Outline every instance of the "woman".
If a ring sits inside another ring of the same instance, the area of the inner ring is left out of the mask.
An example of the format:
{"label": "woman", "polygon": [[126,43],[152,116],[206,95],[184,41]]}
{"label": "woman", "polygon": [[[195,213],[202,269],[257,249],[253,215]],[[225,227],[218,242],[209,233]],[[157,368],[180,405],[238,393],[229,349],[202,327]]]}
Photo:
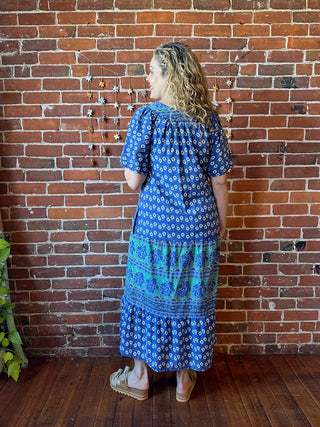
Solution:
{"label": "woman", "polygon": [[214,333],[215,319],[214,315],[220,251],[220,239],[225,236],[228,195],[226,174],[232,165],[232,161],[226,138],[217,116],[209,99],[205,76],[195,55],[185,44],[167,43],[156,49],[150,65],[150,73],[147,79],[151,88],[151,97],[155,102],[140,108],[134,115],[130,123],[121,159],[128,185],[135,190],[141,188],[139,201],[133,224],[130,240],[125,290],[123,295],[120,329],[120,353],[134,359],[134,368],[130,372],[129,367],[111,374],[110,385],[114,390],[141,400],[147,399],[149,387],[147,365],[157,372],[171,370],[177,372],[176,399],[181,402],[188,401],[196,381],[196,371],[204,371],[211,366],[215,337]]}

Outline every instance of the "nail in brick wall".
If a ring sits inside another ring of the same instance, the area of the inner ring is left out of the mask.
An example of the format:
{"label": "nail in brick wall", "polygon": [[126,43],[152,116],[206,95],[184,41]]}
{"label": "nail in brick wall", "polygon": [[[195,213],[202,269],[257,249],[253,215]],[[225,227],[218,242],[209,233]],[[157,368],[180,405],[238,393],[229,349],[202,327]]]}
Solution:
{"label": "nail in brick wall", "polygon": [[[185,42],[194,49],[204,67],[212,96],[215,82],[220,88],[216,95],[221,105],[221,120],[225,127],[231,129],[231,146],[235,164],[229,178],[230,198],[227,240],[223,242],[216,316],[217,353],[305,353],[319,351],[320,261],[319,205],[320,68],[319,63],[320,19],[319,2],[310,0],[251,0],[180,0],[176,2],[143,0],[133,2],[120,0],[96,1],[85,0],[47,1],[26,0],[18,2],[8,0],[0,5],[2,65],[0,71],[1,104],[0,135],[1,168],[0,172],[1,210],[5,235],[12,244],[12,256],[9,262],[10,283],[18,322],[28,354],[34,356],[118,355],[119,312],[127,258],[128,241],[138,195],[126,186],[119,160],[131,113],[127,108],[132,102],[136,108],[150,100],[141,94],[146,87],[145,78],[152,52],[160,43],[173,40]],[[225,100],[230,95],[233,101],[233,117],[230,123],[226,120],[230,108]],[[106,106],[97,104],[98,94],[106,98]],[[90,106],[94,111],[93,120],[86,115]],[[85,78],[88,72],[94,77],[90,84]],[[120,85],[120,93],[113,92],[114,85]],[[225,83],[230,77],[233,82],[231,89]],[[93,100],[87,98],[87,91],[93,91]],[[106,83],[103,89],[98,86],[101,78]],[[113,119],[120,115],[120,124],[116,125]],[[119,113],[114,107],[116,100],[120,105]],[[119,133],[121,140],[114,140],[114,133]],[[101,114],[106,114],[107,120],[100,121]],[[94,133],[87,132],[93,122]],[[131,96],[127,92],[130,87],[135,91]]]}

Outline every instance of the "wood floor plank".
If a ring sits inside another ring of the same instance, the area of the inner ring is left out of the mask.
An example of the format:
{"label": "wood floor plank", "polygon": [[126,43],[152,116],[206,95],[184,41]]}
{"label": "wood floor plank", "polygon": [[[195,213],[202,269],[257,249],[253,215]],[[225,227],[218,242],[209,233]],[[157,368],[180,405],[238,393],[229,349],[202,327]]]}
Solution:
{"label": "wood floor plank", "polygon": [[256,357],[257,362],[264,374],[265,378],[279,403],[279,404],[283,409],[285,413],[285,419],[289,425],[295,427],[310,426],[310,423],[297,403],[290,393],[285,383],[282,379],[274,365],[270,362],[273,360],[273,356],[271,357]]}
{"label": "wood floor plank", "polygon": [[52,426],[56,425],[57,421],[63,410],[65,403],[71,393],[73,382],[78,382],[79,378],[78,377],[79,365],[84,363],[85,361],[66,359],[64,365],[61,370],[52,372],[52,390],[39,415],[37,422],[41,425],[48,425]]}
{"label": "wood floor plank", "polygon": [[231,423],[231,425],[238,426],[246,426],[250,425],[250,420],[244,407],[243,402],[236,386],[234,383],[233,379],[227,364],[226,357],[222,355],[214,364],[216,375],[218,379],[221,390],[228,412]]}
{"label": "wood floor plank", "polygon": [[[286,415],[278,400],[274,394],[256,360],[256,356],[240,356],[240,359],[254,388],[259,399],[263,407],[267,417],[271,425],[275,427],[277,426],[281,427],[283,424],[283,420],[286,420]],[[261,358],[265,356],[258,356]]]}
{"label": "wood floor plank", "polygon": [[[212,367],[204,373],[202,373],[201,378],[208,408],[212,422],[212,425],[217,426],[221,426],[228,427],[232,425],[225,402],[223,397],[218,379],[214,367]],[[213,359],[213,365],[217,364],[219,359],[215,356]]]}
{"label": "wood floor plank", "polygon": [[100,401],[102,393],[106,385],[107,360],[100,358],[95,359],[87,382],[85,391],[83,395],[79,409],[76,414],[75,419],[74,426],[89,426],[94,425],[95,417]]}
{"label": "wood floor plank", "polygon": [[17,406],[14,411],[19,417],[16,425],[20,427],[32,427],[36,425],[38,417],[44,405],[49,398],[52,392],[52,379],[56,372],[61,370],[63,367],[65,362],[64,360],[42,359],[32,359],[23,374],[21,384],[19,379],[17,386],[23,390],[24,388],[24,377],[31,375],[32,379],[28,384],[29,386],[27,392],[24,396],[23,400],[20,400],[18,409]]}
{"label": "wood floor plank", "polygon": [[[3,401],[7,403],[4,416],[8,425],[20,425],[19,420],[24,420],[22,413],[30,408],[27,408],[28,402],[25,398],[26,394],[30,392],[34,392],[34,386],[37,382],[37,370],[40,370],[46,378],[50,371],[48,362],[44,360],[33,360],[28,368],[22,371],[17,384],[11,378],[12,384],[11,392],[7,387],[6,394],[6,399]],[[38,375],[39,383],[40,388],[43,384],[43,383]]]}
{"label": "wood floor plank", "polygon": [[213,366],[210,370],[198,374],[197,384],[188,403],[184,404],[177,402],[175,397],[176,381],[174,372],[160,373],[150,372],[150,394],[148,400],[141,402],[114,392],[109,385],[109,376],[121,366],[125,367],[125,360],[120,358],[90,359],[32,359],[27,369],[22,372],[18,382],[4,380],[0,393],[0,419],[6,419],[5,427],[134,427],[168,427],[172,426],[207,427],[213,426],[220,427],[264,426],[281,427],[286,426],[299,427],[320,425],[320,368],[319,357],[311,355],[229,356],[218,355],[214,357]]}
{"label": "wood floor plank", "polygon": [[295,355],[284,355],[286,361],[291,368],[314,400],[318,406],[320,411],[320,385],[312,373],[320,373],[319,369],[315,368],[314,365],[308,366],[304,362],[303,358],[301,359]]}
{"label": "wood floor plank", "polygon": [[306,390],[302,382],[300,381],[295,372],[294,372],[286,361],[284,356],[280,356],[274,355],[271,360],[273,365],[277,370],[280,376],[284,381],[288,389],[295,400],[297,402],[298,406],[303,408],[303,412],[312,426],[319,424],[319,406]]}
{"label": "wood floor plank", "polygon": [[133,424],[131,425],[135,426],[135,425],[143,427],[148,427],[152,426],[153,410],[153,403],[152,399],[153,393],[153,372],[149,369],[149,381],[150,385],[149,392],[149,397],[147,400],[143,401],[134,400]]}
{"label": "wood floor plank", "polygon": [[111,389],[109,382],[110,375],[118,370],[120,366],[124,366],[123,358],[106,358],[102,360],[104,360],[107,366],[105,372],[100,374],[105,376],[104,386],[97,406],[95,419],[94,420],[94,427],[112,426],[113,424],[118,397],[120,396],[118,393]]}
{"label": "wood floor plank", "polygon": [[228,365],[236,386],[240,395],[250,421],[252,426],[258,425],[262,427],[271,425],[267,417],[263,407],[249,378],[245,370],[242,362],[239,356],[229,356],[227,360]]}
{"label": "wood floor plank", "polygon": [[[69,379],[70,384],[68,388],[68,392],[63,401],[60,400],[61,406],[58,413],[58,417],[55,422],[55,426],[60,427],[71,426],[75,426],[75,421],[83,400],[86,396],[87,385],[96,359],[84,358],[82,359],[74,359],[68,360],[68,366],[70,374]],[[55,401],[55,396],[53,395],[50,397]],[[73,367],[69,366],[73,363]],[[50,401],[48,404],[51,405]]]}
{"label": "wood floor plank", "polygon": [[317,356],[313,355],[296,355],[297,359],[305,366],[310,374],[317,382],[320,386],[320,358],[317,354]]}
{"label": "wood floor plank", "polygon": [[170,388],[170,401],[169,406],[171,410],[171,418],[173,426],[193,426],[192,422],[191,411],[189,402],[183,404],[176,400],[176,386],[174,381]]}
{"label": "wood floor plank", "polygon": [[211,420],[209,408],[207,402],[203,384],[202,380],[202,376],[207,373],[199,372],[197,375],[197,382],[189,401],[192,423],[193,426],[207,426],[211,424],[212,420]]}
{"label": "wood floor plank", "polygon": [[169,404],[171,395],[170,390],[170,386],[172,386],[174,374],[170,372],[165,372],[161,373],[153,373],[153,387],[152,391],[153,409],[153,427],[167,427],[172,425],[171,420],[171,409]]}

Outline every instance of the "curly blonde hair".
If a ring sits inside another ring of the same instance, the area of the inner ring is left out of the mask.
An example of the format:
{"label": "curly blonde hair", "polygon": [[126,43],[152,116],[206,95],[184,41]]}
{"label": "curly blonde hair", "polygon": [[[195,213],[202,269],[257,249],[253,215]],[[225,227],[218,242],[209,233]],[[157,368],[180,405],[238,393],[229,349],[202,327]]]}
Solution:
{"label": "curly blonde hair", "polygon": [[167,79],[168,87],[168,93],[174,101],[176,109],[184,113],[191,118],[205,125],[210,125],[210,118],[207,111],[210,111],[216,114],[217,112],[209,99],[209,95],[206,78],[201,66],[196,56],[186,44],[172,42],[160,45],[155,51],[154,55],[160,67],[163,76]]}

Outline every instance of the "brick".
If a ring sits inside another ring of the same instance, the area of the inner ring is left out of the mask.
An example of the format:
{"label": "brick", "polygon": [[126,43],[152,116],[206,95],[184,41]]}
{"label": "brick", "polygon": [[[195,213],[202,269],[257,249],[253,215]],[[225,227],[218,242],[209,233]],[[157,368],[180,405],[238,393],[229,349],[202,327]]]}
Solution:
{"label": "brick", "polygon": [[277,24],[272,26],[271,35],[274,36],[282,36],[283,34],[294,36],[307,36],[309,30],[308,25],[304,25],[294,24],[295,25],[287,24]]}
{"label": "brick", "polygon": [[320,12],[308,11],[305,11],[301,12],[293,12],[293,22],[304,22],[309,24],[313,22],[319,23],[320,17]]}
{"label": "brick", "polygon": [[79,51],[84,51],[91,50],[95,49],[96,43],[97,42],[93,39],[85,38],[78,38],[74,39],[62,38],[63,39],[59,39],[57,45],[58,49],[64,50]]}
{"label": "brick", "polygon": [[76,183],[50,183],[48,186],[48,193],[59,194],[68,194],[83,193],[84,191],[84,184],[79,182],[74,182]]}
{"label": "brick", "polygon": [[232,3],[232,7],[234,10],[237,9],[243,10],[247,9],[251,10],[260,9],[267,9],[268,7],[267,0],[263,0],[258,3],[258,4],[254,1],[256,0],[233,0]]}
{"label": "brick", "polygon": [[[137,16],[136,20],[137,24],[152,23],[173,23],[174,21],[174,14],[173,12],[163,11],[144,11],[142,12],[137,12]],[[188,19],[187,21],[189,13],[185,13],[183,17],[186,20],[183,20],[179,21],[179,12],[177,15],[176,22],[180,22],[184,23],[189,22]],[[198,14],[192,14],[192,15],[190,22],[194,24],[194,20],[197,15]],[[204,16],[203,17],[205,20]]]}
{"label": "brick", "polygon": [[44,108],[44,116],[47,117],[64,117],[81,116],[82,114],[81,109],[80,111],[80,106],[70,105],[49,105]]}
{"label": "brick", "polygon": [[95,10],[112,9],[113,7],[113,0],[97,0],[93,3],[89,0],[79,0],[77,4],[77,9],[80,10],[82,9],[87,10]]}
{"label": "brick", "polygon": [[[264,50],[285,49],[286,45],[286,38],[282,37],[263,38],[257,37],[253,37],[249,39],[248,46],[249,49]],[[296,49],[300,49],[297,47],[291,46],[291,48]]]}
{"label": "brick", "polygon": [[282,75],[286,75],[286,76],[295,74],[294,73],[294,68],[293,64],[286,64],[282,65],[259,65],[259,75],[263,76],[266,75],[273,75],[277,76]]}
{"label": "brick", "polygon": [[98,14],[98,18],[97,23],[100,24],[134,24],[135,22],[135,13],[133,12],[117,12],[105,11],[103,12],[99,12]]}
{"label": "brick", "polygon": [[116,34],[119,37],[134,37],[151,36],[153,33],[153,25],[138,25],[140,26],[134,25],[122,25],[117,27]]}
{"label": "brick", "polygon": [[79,58],[79,62],[100,63],[102,64],[107,63],[113,63],[115,60],[115,54],[112,52],[86,52],[86,56],[84,57],[80,55]]}
{"label": "brick", "polygon": [[233,28],[233,36],[236,37],[246,37],[252,36],[250,37],[259,36],[269,36],[270,34],[270,30],[268,25],[261,25],[263,24],[255,25],[244,24],[242,25],[234,25]]}
{"label": "brick", "polygon": [[23,119],[23,126],[24,130],[58,130],[59,128],[59,119]]}
{"label": "brick", "polygon": [[58,24],[69,24],[73,25],[80,24],[88,25],[91,24],[95,24],[96,19],[96,15],[95,12],[62,12],[58,14],[57,18]]}
{"label": "brick", "polygon": [[292,129],[289,128],[285,129],[269,129],[268,133],[268,137],[272,140],[301,140],[301,142],[304,138],[304,129]]}
{"label": "brick", "polygon": [[130,63],[128,62],[134,63],[138,63],[142,62],[146,63],[149,62],[151,57],[150,52],[146,51],[139,51],[135,52],[129,51],[119,51],[117,55],[117,59],[119,63]]}
{"label": "brick", "polygon": [[169,1],[171,0],[154,0],[154,7],[157,9],[175,9],[173,10],[180,9],[190,9],[191,7],[191,0],[177,0],[174,5]]}
{"label": "brick", "polygon": [[25,183],[10,183],[8,188],[9,188],[10,193],[17,194],[42,194],[46,193],[46,184],[42,183],[33,184]]}
{"label": "brick", "polygon": [[68,77],[70,73],[70,67],[66,65],[42,65],[38,66],[33,66],[32,69],[32,76],[35,77],[46,77],[51,75],[53,77]]}
{"label": "brick", "polygon": [[65,52],[61,53],[56,52],[52,52],[46,53],[48,52],[44,52],[39,54],[39,61],[42,65],[47,64],[71,64],[76,62],[76,58],[74,53],[72,52]]}
{"label": "brick", "polygon": [[42,114],[42,107],[40,106],[8,106],[6,107],[5,108],[5,113],[6,117],[34,117],[41,116]]}
{"label": "brick", "polygon": [[290,50],[292,51],[277,51],[269,52],[268,57],[268,62],[280,62],[278,63],[292,62],[296,63],[303,62],[303,52],[301,51],[294,51]]}
{"label": "brick", "polygon": [[215,12],[214,15],[214,21],[216,24],[221,23],[238,24],[242,24],[251,23],[252,21],[252,12]]}
{"label": "brick", "polygon": [[271,0],[270,4],[271,8],[276,9],[305,9],[306,7],[306,0]]}
{"label": "brick", "polygon": [[101,196],[95,195],[96,196],[90,195],[85,195],[79,196],[66,196],[65,201],[65,205],[68,206],[94,206],[101,205],[102,203]]}
{"label": "brick", "polygon": [[44,24],[47,25],[51,25],[55,24],[55,14],[53,13],[42,13],[36,12],[38,13],[22,13],[18,15],[19,23],[19,25],[23,26],[24,25],[40,25]]}
{"label": "brick", "polygon": [[45,92],[24,92],[23,95],[23,102],[27,104],[34,104],[36,99],[38,104],[47,104],[58,103],[60,98],[60,97],[59,93]]}
{"label": "brick", "polygon": [[57,11],[66,10],[64,11],[70,10],[74,10],[76,5],[74,1],[75,0],[62,0],[64,1],[58,0],[50,0],[50,2],[47,2],[47,0],[40,0],[39,7],[40,10],[46,10]]}
{"label": "brick", "polygon": [[299,205],[291,203],[289,204],[291,205],[276,205],[276,203],[273,207],[273,213],[276,215],[300,215],[307,214],[308,212],[308,207],[305,205]]}
{"label": "brick", "polygon": [[310,27],[310,35],[312,36],[316,36],[320,35],[320,25],[318,24],[311,24]]}
{"label": "brick", "polygon": [[291,11],[280,11],[276,10],[278,11],[269,11],[257,12],[257,10],[254,14],[254,21],[255,23],[268,24],[273,24],[272,27],[278,23],[291,23]]}
{"label": "brick", "polygon": [[18,52],[19,50],[19,43],[16,41],[1,41],[0,44],[1,52],[4,53],[9,53]]}
{"label": "brick", "polygon": [[318,49],[319,45],[320,39],[315,37],[288,37],[288,48],[291,49],[300,49],[307,50]]}
{"label": "brick", "polygon": [[28,64],[34,64],[38,62],[38,58],[36,53],[21,53],[13,55],[12,54],[7,56],[3,54],[2,61],[3,65],[7,65]]}
{"label": "brick", "polygon": [[61,180],[61,172],[58,170],[30,170],[26,172],[26,177],[27,181],[57,181]]}
{"label": "brick", "polygon": [[80,88],[79,80],[73,79],[67,78],[69,79],[50,78],[52,79],[43,79],[43,88],[46,90],[57,90],[57,86],[61,91],[68,90],[79,90]]}
{"label": "brick", "polygon": [[212,47],[213,49],[234,50],[239,50],[244,48],[247,47],[247,39],[245,38],[215,38],[212,42]]}
{"label": "brick", "polygon": [[271,78],[261,77],[263,78],[251,77],[239,77],[237,80],[237,86],[240,88],[270,88],[272,83]]}
{"label": "brick", "polygon": [[1,35],[3,39],[23,39],[36,38],[37,36],[37,31],[36,27],[2,27],[1,30]]}
{"label": "brick", "polygon": [[84,218],[84,209],[82,208],[49,208],[48,211],[48,216],[49,218],[58,219],[79,219]]}
{"label": "brick", "polygon": [[[121,10],[123,9],[127,10],[144,9],[151,9],[153,5],[151,0],[138,0],[140,1],[132,0],[115,0],[115,6],[116,8]],[[156,6],[153,7],[157,8]]]}
{"label": "brick", "polygon": [[69,26],[65,26],[59,25],[61,26],[39,26],[39,35],[40,37],[44,37],[48,39],[52,38],[57,39],[72,37],[76,37],[76,27],[75,25]]}
{"label": "brick", "polygon": [[112,37],[114,38],[106,39],[98,39],[97,42],[97,49],[100,50],[112,50],[131,49],[132,52],[133,50],[133,45],[134,39],[118,38]]}
{"label": "brick", "polygon": [[[31,79],[24,79],[26,80],[21,79],[19,82],[19,87],[17,87],[17,83],[16,79],[6,79],[5,83],[5,87],[6,91],[25,91],[32,90],[37,91],[41,90],[41,80],[39,79],[35,79],[29,80]],[[30,84],[31,80],[32,82],[32,87]]]}
{"label": "brick", "polygon": [[1,17],[0,15],[0,25],[17,25],[17,14],[13,13],[12,14],[8,13],[4,14],[3,13]]}
{"label": "brick", "polygon": [[86,212],[87,218],[114,218],[121,217],[121,207],[90,207],[92,208],[87,208]]}
{"label": "brick", "polygon": [[100,26],[80,27],[78,29],[78,37],[93,37],[97,38],[114,37],[115,30],[114,26],[106,26],[98,25]]}
{"label": "brick", "polygon": [[26,0],[22,2],[17,3],[17,2],[13,0],[9,0],[4,3],[1,3],[0,10],[5,11],[9,11],[13,10],[17,11],[26,10],[35,10],[37,7],[37,1],[35,0]]}
{"label": "brick", "polygon": [[231,35],[231,29],[229,25],[201,25],[194,28],[194,35],[198,37],[203,37],[207,36],[208,37],[214,37],[221,36],[230,37]]}

